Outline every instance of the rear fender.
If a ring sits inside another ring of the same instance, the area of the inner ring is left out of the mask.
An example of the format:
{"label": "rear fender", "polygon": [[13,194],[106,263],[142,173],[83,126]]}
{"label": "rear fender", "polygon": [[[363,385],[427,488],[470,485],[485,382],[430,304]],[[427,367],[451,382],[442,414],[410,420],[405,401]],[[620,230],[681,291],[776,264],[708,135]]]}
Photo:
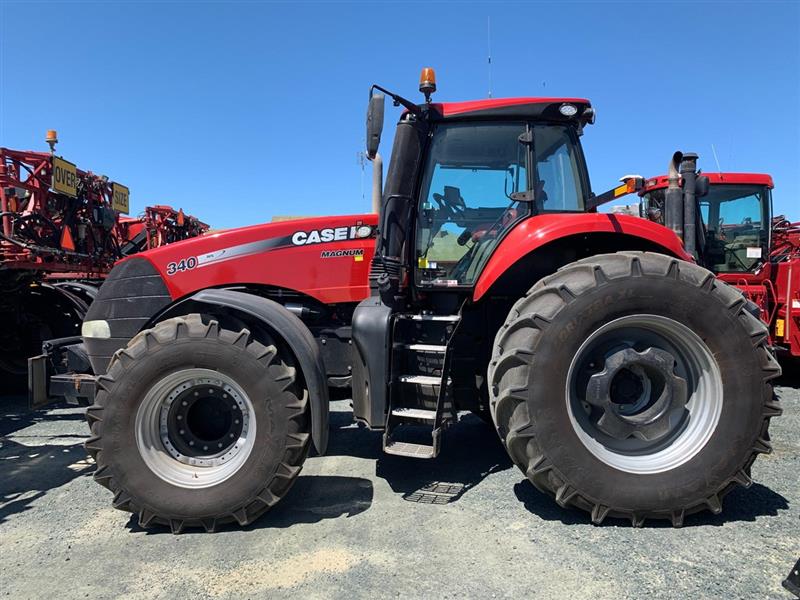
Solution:
{"label": "rear fender", "polygon": [[206,289],[184,299],[172,306],[157,319],[161,320],[189,312],[202,312],[202,305],[212,307],[210,313],[221,310],[229,311],[235,313],[245,322],[256,320],[282,339],[292,351],[305,380],[311,405],[312,439],[318,453],[323,454],[327,447],[329,431],[329,398],[325,366],[316,341],[309,330],[301,320],[281,305],[271,300],[243,292],[221,289]]}
{"label": "rear fender", "polygon": [[477,301],[513,266],[529,254],[549,244],[566,238],[584,235],[588,238],[597,233],[619,235],[621,246],[631,250],[631,241],[641,243],[641,249],[660,252],[690,261],[695,261],[684,249],[680,239],[672,230],[642,218],[626,215],[591,213],[579,214],[545,214],[526,219],[513,228],[497,247],[484,268],[476,283],[473,294],[473,300]]}

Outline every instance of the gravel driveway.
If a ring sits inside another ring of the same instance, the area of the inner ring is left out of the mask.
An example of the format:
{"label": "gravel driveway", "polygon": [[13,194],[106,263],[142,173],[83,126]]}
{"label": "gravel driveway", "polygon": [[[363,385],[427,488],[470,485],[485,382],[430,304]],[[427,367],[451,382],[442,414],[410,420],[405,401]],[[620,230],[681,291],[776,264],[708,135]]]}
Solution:
{"label": "gravel driveway", "polygon": [[245,529],[231,526],[216,534],[193,532],[175,536],[165,530],[144,531],[125,513],[112,509],[110,494],[91,480],[94,466],[81,448],[87,432],[80,408],[57,408],[46,412],[26,413],[22,399],[0,399],[0,594],[12,598],[277,598],[302,594],[305,598],[401,597],[503,597],[533,595],[542,598],[790,598],[779,584],[800,554],[800,384],[785,383],[777,389],[785,415],[772,421],[773,454],[757,459],[753,474],[756,483],[748,490],[737,490],[726,497],[724,514],[689,516],[682,530],[660,525],[635,530],[626,522],[611,520],[596,528],[582,512],[564,510],[535,490],[509,461],[492,430],[471,416],[446,432],[442,456],[429,462],[382,455],[379,435],[353,425],[347,400],[333,403],[331,448],[327,456],[310,458],[289,497],[257,523]]}

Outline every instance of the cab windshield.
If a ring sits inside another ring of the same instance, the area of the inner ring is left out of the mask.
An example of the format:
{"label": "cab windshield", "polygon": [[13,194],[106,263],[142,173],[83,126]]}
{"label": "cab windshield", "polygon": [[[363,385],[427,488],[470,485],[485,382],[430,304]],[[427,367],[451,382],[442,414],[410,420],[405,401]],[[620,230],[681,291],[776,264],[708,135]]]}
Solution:
{"label": "cab windshield", "polygon": [[[416,236],[416,283],[422,286],[466,286],[474,283],[500,239],[520,220],[531,213],[583,211],[585,197],[584,180],[579,167],[579,152],[575,135],[568,127],[535,125],[524,123],[454,123],[440,126],[435,130],[422,179]],[[535,161],[536,169],[530,170],[529,164]],[[533,145],[524,142],[532,137]]]}

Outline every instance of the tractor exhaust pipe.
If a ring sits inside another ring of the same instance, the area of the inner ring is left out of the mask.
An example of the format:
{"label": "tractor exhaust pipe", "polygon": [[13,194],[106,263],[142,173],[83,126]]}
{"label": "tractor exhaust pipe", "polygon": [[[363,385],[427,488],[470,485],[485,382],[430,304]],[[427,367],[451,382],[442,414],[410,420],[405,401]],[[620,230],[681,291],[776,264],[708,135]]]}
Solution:
{"label": "tractor exhaust pipe", "polygon": [[683,226],[683,196],[680,184],[679,166],[683,160],[683,156],[682,152],[678,151],[674,153],[668,167],[668,187],[665,194],[664,209],[664,222],[665,226],[671,229],[683,240],[684,233]]}
{"label": "tractor exhaust pipe", "polygon": [[372,176],[372,203],[371,212],[374,214],[380,214],[382,202],[383,170],[382,157],[377,151],[372,159],[371,158],[373,171]]}
{"label": "tractor exhaust pipe", "polygon": [[690,255],[694,256],[696,252],[696,216],[697,212],[696,201],[697,175],[697,163],[698,155],[695,153],[685,153],[680,166],[680,172],[683,182],[683,235],[685,251]]}

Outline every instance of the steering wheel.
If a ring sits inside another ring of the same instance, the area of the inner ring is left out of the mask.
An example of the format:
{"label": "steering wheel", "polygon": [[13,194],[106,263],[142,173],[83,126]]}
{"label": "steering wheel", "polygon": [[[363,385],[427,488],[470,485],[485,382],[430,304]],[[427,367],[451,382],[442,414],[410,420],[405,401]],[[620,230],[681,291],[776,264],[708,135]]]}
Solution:
{"label": "steering wheel", "polygon": [[459,193],[456,198],[454,195],[444,195],[437,193],[433,193],[432,196],[434,200],[438,205],[440,210],[445,212],[450,217],[454,219],[463,215],[466,209],[466,205],[464,200]]}

